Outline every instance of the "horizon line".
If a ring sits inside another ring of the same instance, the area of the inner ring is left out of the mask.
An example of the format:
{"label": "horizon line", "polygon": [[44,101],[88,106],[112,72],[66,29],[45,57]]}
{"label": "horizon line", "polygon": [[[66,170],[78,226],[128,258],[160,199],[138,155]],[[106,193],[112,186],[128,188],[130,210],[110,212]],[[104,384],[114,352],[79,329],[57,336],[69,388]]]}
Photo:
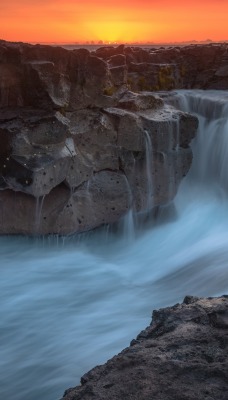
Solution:
{"label": "horizon line", "polygon": [[60,45],[73,45],[71,46],[78,45],[95,46],[100,45],[98,46],[117,45],[153,45],[157,46],[158,45],[191,44],[195,44],[199,43],[200,44],[224,43],[228,42],[228,39],[214,40],[209,39],[201,40],[196,40],[194,39],[182,41],[149,41],[151,40],[143,41],[119,41],[121,40],[115,41],[96,40],[70,41],[39,41],[7,40],[0,38],[0,42],[2,41],[14,43],[40,44],[49,45],[53,44]]}
{"label": "horizon line", "polygon": [[76,41],[45,41],[40,42],[38,41],[32,41],[28,43],[35,44],[33,43],[48,44],[55,44],[76,45],[88,45],[86,46],[92,45],[90,46],[97,45],[113,45],[111,44],[118,45],[124,45],[137,44],[141,45],[142,44],[146,45],[147,44],[154,45],[171,44],[200,43],[215,43],[228,42],[228,39],[220,40],[197,40],[191,39],[193,40],[179,41],[148,41],[119,41],[121,40],[115,41],[99,41],[94,40]]}

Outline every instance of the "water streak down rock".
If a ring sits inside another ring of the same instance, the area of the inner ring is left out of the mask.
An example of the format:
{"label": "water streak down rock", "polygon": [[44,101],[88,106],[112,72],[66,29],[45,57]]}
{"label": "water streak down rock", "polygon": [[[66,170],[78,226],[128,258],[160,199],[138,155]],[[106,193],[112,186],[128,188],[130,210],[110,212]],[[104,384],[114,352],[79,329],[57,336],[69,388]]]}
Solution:
{"label": "water streak down rock", "polygon": [[208,400],[213,399],[226,400],[228,391],[228,360],[227,356],[228,344],[228,296],[204,299],[186,296],[183,303],[153,312],[152,324],[139,334],[136,339],[131,342],[131,346],[125,349],[102,366],[98,366],[87,373],[81,378],[81,386],[67,390],[62,400],[88,400],[92,399],[101,400],[149,400],[153,399],[166,400]]}
{"label": "water streak down rock", "polygon": [[[133,49],[129,50],[123,46],[116,48],[103,48],[92,53],[85,49],[69,51],[61,48],[0,41],[0,138],[1,142],[0,159],[0,234],[25,234],[66,234],[89,230],[104,224],[115,222],[127,213],[132,206],[134,212],[147,210],[149,204],[154,207],[166,204],[172,200],[176,193],[181,180],[187,173],[191,164],[192,154],[189,144],[195,135],[198,123],[197,118],[189,114],[177,110],[171,106],[164,105],[162,98],[154,92],[140,90],[139,85],[131,92],[129,80],[133,61],[136,63],[147,54],[150,60],[151,53]],[[145,132],[152,146],[151,166],[149,166],[145,141]],[[150,181],[154,184],[148,199],[148,171],[151,167]],[[37,223],[37,204],[42,204],[39,214],[39,223]],[[133,197],[129,201],[129,185]]]}

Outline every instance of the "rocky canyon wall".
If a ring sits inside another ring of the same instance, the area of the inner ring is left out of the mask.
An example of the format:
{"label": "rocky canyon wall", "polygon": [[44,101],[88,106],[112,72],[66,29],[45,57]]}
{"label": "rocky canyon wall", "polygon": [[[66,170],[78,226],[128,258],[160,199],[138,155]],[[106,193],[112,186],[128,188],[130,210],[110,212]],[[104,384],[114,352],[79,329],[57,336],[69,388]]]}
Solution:
{"label": "rocky canyon wall", "polygon": [[58,47],[2,42],[0,44],[0,189],[0,233],[46,234],[51,233],[65,234],[89,230],[104,224],[115,222],[127,213],[131,207],[136,212],[145,211],[170,202],[176,194],[179,183],[188,171],[191,164],[192,154],[189,145],[196,132],[198,122],[196,118],[165,104],[159,91],[183,88],[207,88],[228,89],[228,61],[227,44],[151,49],[121,46],[117,47],[103,47],[93,52],[83,49],[69,51]]}

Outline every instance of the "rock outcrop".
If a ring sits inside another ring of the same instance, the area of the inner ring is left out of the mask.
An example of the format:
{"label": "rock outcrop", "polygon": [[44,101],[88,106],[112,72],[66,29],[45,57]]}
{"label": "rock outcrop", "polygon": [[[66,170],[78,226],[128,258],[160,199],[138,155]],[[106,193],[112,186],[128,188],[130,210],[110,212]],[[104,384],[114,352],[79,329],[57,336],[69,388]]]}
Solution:
{"label": "rock outcrop", "polygon": [[149,400],[153,399],[166,400],[226,400],[228,391],[228,296],[223,296],[219,298],[209,298],[205,299],[187,296],[182,304],[177,304],[171,307],[154,311],[151,325],[141,332],[136,339],[132,341],[130,346],[103,365],[96,367],[81,378],[81,386],[67,390],[62,400],[88,400],[92,399],[101,400]]}
{"label": "rock outcrop", "polygon": [[[178,46],[166,48],[162,47],[158,48],[145,48],[120,46],[116,49],[109,47],[99,49],[93,53],[96,56],[100,57],[110,65],[115,65],[115,67],[123,70],[124,66],[127,74],[127,85],[130,90],[135,91],[151,91],[181,89],[228,89],[228,43],[213,43],[206,45],[197,44],[199,45]],[[115,82],[112,89],[115,90]]]}
{"label": "rock outcrop", "polygon": [[39,45],[34,46],[21,43],[11,43],[0,41],[0,107],[34,107],[40,109],[57,109],[64,112],[90,107],[99,107],[116,106],[121,95],[126,89],[134,91],[152,91],[178,89],[228,89],[228,43],[223,43],[204,45],[192,45],[180,47],[160,48],[151,48],[127,47],[123,45],[116,47],[102,47],[93,52],[83,49],[69,51],[59,47],[55,47]]}
{"label": "rock outcrop", "polygon": [[153,208],[170,202],[176,194],[179,183],[188,171],[191,164],[192,154],[189,145],[196,132],[198,122],[196,118],[165,104],[156,93],[142,91],[135,93],[129,90],[127,80],[133,58],[135,62],[146,56],[144,50],[129,49],[122,46],[115,48],[102,48],[93,53],[85,49],[69,51],[55,47],[17,43],[0,42],[0,138],[1,142],[0,159],[0,234],[67,234],[84,231],[117,221],[133,207],[134,212],[148,211]]}

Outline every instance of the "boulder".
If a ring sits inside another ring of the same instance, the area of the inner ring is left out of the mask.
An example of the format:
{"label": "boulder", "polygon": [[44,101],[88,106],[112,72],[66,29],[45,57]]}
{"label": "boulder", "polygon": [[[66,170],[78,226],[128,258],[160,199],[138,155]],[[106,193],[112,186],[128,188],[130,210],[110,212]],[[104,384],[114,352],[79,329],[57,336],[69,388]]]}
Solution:
{"label": "boulder", "polygon": [[123,54],[117,54],[119,55],[114,55],[109,58],[108,62],[111,67],[115,67],[124,66],[126,65],[126,56]]}
{"label": "boulder", "polygon": [[143,143],[143,130],[140,119],[137,114],[122,109],[116,108],[108,108],[104,110],[111,120],[112,121],[117,133],[117,145],[131,151],[142,151],[144,146]]}
{"label": "boulder", "polygon": [[118,103],[118,107],[124,109],[131,111],[138,111],[143,110],[160,108],[163,106],[163,102],[161,98],[154,93],[146,92],[136,93],[129,91],[128,91],[124,93],[124,94],[120,99]]}
{"label": "boulder", "polygon": [[127,84],[127,69],[126,65],[122,65],[118,66],[114,66],[109,68],[110,74],[110,78],[114,86],[119,87]]}
{"label": "boulder", "polygon": [[64,180],[69,167],[70,160],[75,154],[74,146],[72,140],[67,138],[68,127],[66,121],[60,113],[53,115],[42,116],[34,111],[29,110],[24,115],[24,119],[20,118],[15,114],[11,113],[11,120],[3,120],[0,126],[0,131],[5,139],[1,152],[2,163],[1,164],[2,176],[7,186],[14,191],[21,191],[37,197],[43,196],[47,194]]}
{"label": "boulder", "polygon": [[95,52],[95,53],[97,56],[107,60],[108,59],[113,56],[118,55],[116,56],[123,55],[124,53],[125,46],[124,45],[120,45],[116,47],[110,46],[105,46],[98,48]]}
{"label": "boulder", "polygon": [[132,341],[130,346],[103,365],[95,367],[81,378],[81,385],[67,390],[61,400],[88,400],[92,399],[101,400],[117,400],[121,399],[130,400],[147,400],[151,399],[170,400],[192,400],[201,399],[208,400],[214,398],[221,400],[227,400],[228,384],[227,334],[228,322],[228,296],[223,296],[219,298],[201,298],[186,296],[183,303],[167,308],[154,311],[151,324]]}

